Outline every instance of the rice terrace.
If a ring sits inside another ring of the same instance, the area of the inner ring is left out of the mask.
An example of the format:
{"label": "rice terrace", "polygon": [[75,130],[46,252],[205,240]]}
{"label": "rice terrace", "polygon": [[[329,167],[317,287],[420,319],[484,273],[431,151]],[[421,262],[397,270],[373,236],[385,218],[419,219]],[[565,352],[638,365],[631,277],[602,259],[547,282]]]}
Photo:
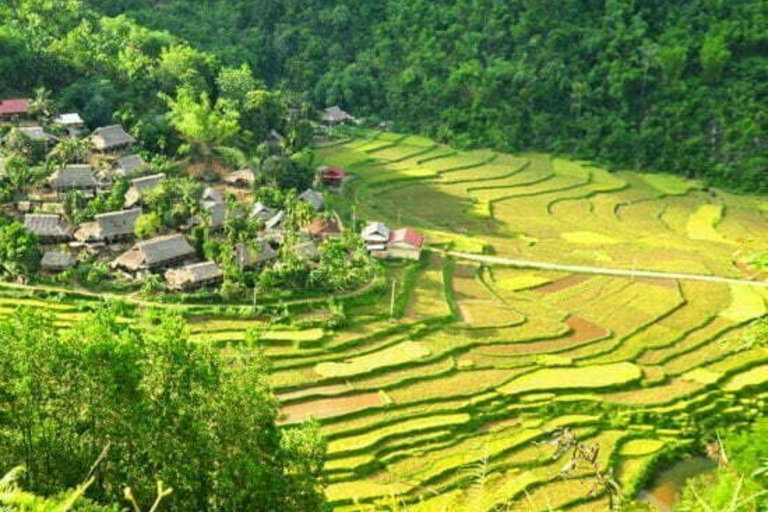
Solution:
{"label": "rice terrace", "polygon": [[[350,215],[419,227],[433,248],[429,257],[393,276],[401,310],[396,322],[366,333],[345,351],[335,350],[329,337],[327,354],[302,360],[301,368],[275,371],[274,384],[289,391],[282,394],[288,421],[316,415],[330,441],[328,497],[343,510],[346,504],[376,500],[392,494],[423,501],[424,510],[442,510],[460,502],[470,510],[489,510],[515,496],[521,510],[605,510],[605,494],[588,495],[593,484],[585,473],[560,473],[568,457],[553,458],[544,444],[553,430],[567,428],[599,447],[599,466],[611,469],[624,493],[637,493],[657,463],[685,451],[695,437],[694,424],[713,428],[751,418],[764,408],[764,395],[756,392],[768,379],[767,351],[740,342],[752,322],[765,315],[768,290],[748,269],[742,258],[768,247],[768,203],[763,198],[733,195],[666,174],[611,173],[592,165],[540,154],[508,155],[485,151],[459,152],[420,137],[372,132],[318,150],[324,163],[342,166],[357,176],[347,192]],[[514,258],[596,269],[595,273],[560,271],[485,263]],[[472,483],[480,466],[486,485],[480,494]],[[720,283],[697,280],[695,276],[720,276],[734,280]],[[598,269],[625,271],[625,276],[601,275]],[[675,279],[672,274],[693,274],[695,279]],[[641,276],[643,270],[662,274],[653,278]]]}
{"label": "rice terrace", "polygon": [[[595,466],[626,495],[637,495],[664,463],[690,451],[703,431],[748,421],[765,411],[768,351],[744,342],[753,323],[767,314],[768,290],[761,276],[746,265],[746,256],[768,249],[768,201],[757,196],[735,195],[669,175],[610,172],[594,165],[541,154],[508,155],[486,151],[457,151],[422,137],[347,128],[343,137],[322,144],[316,149],[321,163],[343,167],[354,177],[333,205],[348,222],[365,219],[412,226],[426,234],[428,246],[420,261],[386,263],[385,277],[359,291],[334,297],[347,308],[348,321],[340,327],[328,325],[329,297],[274,302],[295,317],[288,327],[251,314],[248,304],[227,306],[183,305],[192,338],[225,354],[246,342],[262,347],[272,364],[271,381],[280,402],[283,425],[314,419],[328,442],[326,496],[336,511],[355,510],[395,500],[418,510],[490,510],[512,502],[511,510],[607,510],[609,495],[594,478]],[[84,292],[5,285],[0,306],[7,315],[19,304],[48,309],[62,326],[71,325],[100,299]],[[570,468],[561,433],[593,446],[594,466]],[[124,308],[153,304],[122,297]]]}

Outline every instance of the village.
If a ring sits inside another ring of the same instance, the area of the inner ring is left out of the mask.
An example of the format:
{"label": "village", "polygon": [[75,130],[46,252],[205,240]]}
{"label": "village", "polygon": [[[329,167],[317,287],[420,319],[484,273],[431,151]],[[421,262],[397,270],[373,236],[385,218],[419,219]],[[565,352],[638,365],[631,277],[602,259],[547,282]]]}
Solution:
{"label": "village", "polygon": [[[367,258],[420,260],[425,237],[409,228],[394,229],[372,220],[357,233],[354,225],[346,228],[339,215],[325,204],[329,194],[338,196],[353,175],[340,167],[318,166],[312,185],[303,190],[279,192],[266,199],[258,197],[257,188],[264,185],[255,166],[190,179],[183,171],[168,172],[121,124],[89,128],[77,112],[61,113],[44,120],[31,113],[32,99],[0,100],[0,127],[6,127],[0,154],[0,177],[12,186],[2,213],[24,226],[24,230],[35,238],[41,276],[57,276],[63,281],[79,267],[99,268],[103,279],[124,283],[153,283],[153,290],[158,288],[158,280],[170,292],[219,287],[228,272],[248,272],[296,261],[310,269],[319,264],[325,242],[352,237],[345,250],[351,254],[355,243],[364,249]],[[330,107],[323,112],[316,132],[321,136],[330,127],[355,120],[338,107]],[[283,136],[273,130],[267,142],[278,153]]]}

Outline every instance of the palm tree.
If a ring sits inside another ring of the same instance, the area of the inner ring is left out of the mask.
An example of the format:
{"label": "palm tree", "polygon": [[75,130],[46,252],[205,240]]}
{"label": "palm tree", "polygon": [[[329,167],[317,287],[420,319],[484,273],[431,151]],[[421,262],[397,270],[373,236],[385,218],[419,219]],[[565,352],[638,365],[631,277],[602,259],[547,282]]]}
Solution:
{"label": "palm tree", "polygon": [[35,90],[35,95],[33,99],[30,103],[29,112],[43,122],[46,122],[50,120],[52,116],[53,106],[53,102],[51,98],[51,92],[43,86]]}

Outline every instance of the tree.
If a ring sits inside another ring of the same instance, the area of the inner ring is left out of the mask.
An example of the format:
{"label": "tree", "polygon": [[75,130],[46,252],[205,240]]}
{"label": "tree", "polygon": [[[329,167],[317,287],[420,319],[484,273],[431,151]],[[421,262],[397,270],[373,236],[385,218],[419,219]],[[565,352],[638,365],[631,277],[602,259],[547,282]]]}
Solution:
{"label": "tree", "polygon": [[137,218],[134,230],[135,235],[137,238],[144,239],[151,238],[159,234],[163,226],[161,219],[156,213],[152,212],[150,213],[142,214]]}
{"label": "tree", "polygon": [[313,426],[286,432],[276,426],[277,402],[269,388],[264,357],[244,354],[237,366],[233,368],[201,345],[189,341],[182,317],[165,311],[152,311],[132,325],[120,321],[113,309],[105,308],[87,316],[70,330],[58,331],[51,318],[30,309],[20,309],[0,327],[0,409],[3,413],[0,434],[0,463],[11,465],[23,463],[27,469],[21,482],[33,492],[51,494],[76,486],[86,474],[94,474],[88,495],[101,504],[117,501],[125,483],[131,483],[131,492],[140,506],[155,500],[156,479],[173,484],[174,492],[163,501],[162,510],[259,511],[315,512],[323,509],[323,495],[318,485],[325,449]]}
{"label": "tree", "polygon": [[46,122],[50,120],[53,114],[53,104],[50,91],[44,87],[40,87],[35,90],[35,94],[29,106],[29,112],[41,121]]}
{"label": "tree", "polygon": [[376,272],[376,264],[365,249],[362,240],[355,233],[346,233],[344,237],[326,240],[320,247],[320,259],[318,265],[310,272],[309,281],[314,288],[338,291],[348,290],[368,282],[373,278]]}
{"label": "tree", "polygon": [[210,167],[216,155],[216,151],[222,148],[226,148],[235,143],[240,131],[239,120],[240,116],[231,103],[220,101],[214,104],[207,93],[195,93],[191,88],[182,88],[177,91],[176,99],[164,96],[170,110],[168,117],[172,125],[186,142],[179,150],[181,154],[187,154],[200,158]]}
{"label": "tree", "polygon": [[161,221],[163,226],[171,228],[176,227],[187,221],[199,212],[199,204],[203,190],[200,183],[190,178],[169,178],[164,180],[156,187],[146,194],[143,200],[147,208],[157,214]]}
{"label": "tree", "polygon": [[719,35],[707,37],[702,45],[699,55],[699,60],[705,80],[712,82],[719,78],[725,67],[732,55],[723,36]]}
{"label": "tree", "polygon": [[25,159],[30,160],[35,157],[35,143],[28,135],[16,128],[12,128],[4,138],[3,143],[7,152]]}
{"label": "tree", "polygon": [[267,158],[260,166],[261,173],[264,179],[270,184],[275,187],[283,189],[288,189],[303,190],[311,185],[314,178],[314,172],[311,167],[305,164],[302,161],[284,156],[275,155]]}
{"label": "tree", "polygon": [[91,147],[89,139],[68,138],[61,141],[49,152],[48,157],[50,161],[56,165],[61,166],[68,164],[78,164],[87,163],[91,153]]}
{"label": "tree", "polygon": [[219,98],[231,101],[236,104],[238,109],[243,109],[248,101],[248,94],[257,89],[259,85],[255,79],[251,69],[247,64],[243,64],[238,68],[224,67],[219,72],[216,82],[219,92]]}
{"label": "tree", "polygon": [[41,255],[38,246],[38,240],[35,235],[26,231],[24,225],[18,222],[11,222],[0,226],[0,264],[6,274],[15,277],[32,274],[36,270],[40,260]]}
{"label": "tree", "polygon": [[6,160],[5,159],[3,180],[8,184],[14,196],[24,196],[28,186],[32,184],[34,176],[30,167],[24,159],[17,155],[13,155]]}
{"label": "tree", "polygon": [[83,497],[88,488],[92,484],[92,479],[74,489],[65,491],[54,497],[42,497],[22,490],[18,484],[18,480],[23,473],[23,468],[19,467],[6,474],[0,481],[0,504],[3,510],[9,512],[64,512],[76,509],[81,512],[118,512],[118,506],[103,506],[91,503]]}

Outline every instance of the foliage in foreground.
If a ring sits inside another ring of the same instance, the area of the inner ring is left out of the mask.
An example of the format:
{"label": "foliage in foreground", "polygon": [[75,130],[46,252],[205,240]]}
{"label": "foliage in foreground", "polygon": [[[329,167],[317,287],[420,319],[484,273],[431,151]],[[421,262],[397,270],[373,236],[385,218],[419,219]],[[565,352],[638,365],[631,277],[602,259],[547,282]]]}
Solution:
{"label": "foliage in foreground", "polygon": [[319,478],[325,449],[314,428],[282,430],[276,426],[277,404],[268,386],[263,358],[243,356],[241,365],[229,364],[189,341],[183,319],[167,312],[146,315],[136,326],[122,323],[109,308],[90,315],[70,330],[58,331],[50,318],[30,309],[19,309],[0,329],[0,466],[5,467],[25,466],[26,470],[21,480],[25,489],[48,496],[76,487],[91,473],[94,479],[86,494],[97,503],[119,502],[123,488],[130,484],[137,501],[145,507],[156,497],[155,480],[167,481],[176,491],[163,502],[163,510],[278,510],[302,512],[322,509],[323,501]]}
{"label": "foliage in foreground", "polygon": [[718,460],[720,467],[715,473],[703,475],[689,481],[684,489],[679,505],[674,508],[675,512],[760,512],[768,509],[768,417],[757,421],[750,430],[726,436],[723,442],[713,443],[708,451],[712,457]]}

